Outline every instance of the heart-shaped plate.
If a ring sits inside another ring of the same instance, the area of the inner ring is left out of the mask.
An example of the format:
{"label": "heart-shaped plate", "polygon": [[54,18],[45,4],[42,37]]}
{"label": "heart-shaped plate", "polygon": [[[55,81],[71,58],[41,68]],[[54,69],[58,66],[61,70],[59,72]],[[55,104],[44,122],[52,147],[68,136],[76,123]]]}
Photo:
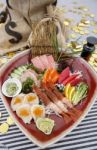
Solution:
{"label": "heart-shaped plate", "polygon": [[85,117],[95,101],[97,94],[97,75],[95,72],[87,62],[81,58],[70,58],[66,60],[64,60],[69,66],[73,68],[73,70],[77,70],[82,71],[85,81],[88,83],[89,89],[88,95],[86,99],[81,102],[77,107],[82,112],[80,116],[76,121],[71,123],[71,122],[66,125],[63,119],[55,115],[50,116],[55,120],[56,124],[56,125],[53,132],[48,136],[49,135],[46,135],[37,129],[33,121],[32,120],[31,124],[26,124],[17,116],[15,112],[13,112],[10,105],[11,101],[10,98],[5,97],[2,93],[1,89],[4,82],[8,77],[10,73],[11,73],[13,69],[18,67],[27,63],[29,59],[29,56],[30,50],[23,52],[18,54],[10,61],[4,66],[1,68],[0,73],[0,95],[5,106],[10,115],[12,116],[14,120],[17,125],[28,138],[33,142],[39,146],[43,148],[44,148],[56,142],[61,138],[65,136],[78,125],[81,121]]}

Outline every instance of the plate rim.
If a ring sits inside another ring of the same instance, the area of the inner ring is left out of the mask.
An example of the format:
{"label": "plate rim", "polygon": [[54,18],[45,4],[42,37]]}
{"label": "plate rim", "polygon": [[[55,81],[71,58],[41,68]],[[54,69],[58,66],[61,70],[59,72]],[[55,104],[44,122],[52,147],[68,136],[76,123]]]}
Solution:
{"label": "plate rim", "polygon": [[[5,108],[8,112],[10,116],[13,116],[11,117],[15,120],[14,121],[19,128],[27,138],[31,140],[31,141],[37,145],[42,148],[45,148],[52,144],[56,143],[57,142],[67,135],[68,134],[81,123],[81,122],[86,116],[90,110],[93,105],[95,101],[97,96],[96,92],[97,88],[96,86],[93,97],[92,97],[90,102],[87,106],[83,113],[75,123],[60,134],[52,139],[46,142],[43,142],[43,143],[36,139],[33,135],[29,134],[29,132],[24,128],[26,127],[23,127],[19,121],[18,122],[14,115],[11,111],[11,110],[6,102],[7,101],[4,101],[2,100],[3,104],[4,104]],[[21,52],[12,58],[8,63],[8,64],[3,65],[0,69],[1,74],[0,73],[0,77],[1,75],[5,69],[13,62],[16,58],[21,57],[21,56],[29,53],[31,49],[29,49],[23,52]],[[79,57],[77,58],[81,60],[81,63],[85,64],[85,65],[89,70],[92,74],[95,79],[96,85],[97,85],[97,76],[96,78],[97,74],[96,73],[90,64],[89,64],[83,59]],[[1,99],[3,99],[5,99],[1,91],[0,89],[0,93]]]}

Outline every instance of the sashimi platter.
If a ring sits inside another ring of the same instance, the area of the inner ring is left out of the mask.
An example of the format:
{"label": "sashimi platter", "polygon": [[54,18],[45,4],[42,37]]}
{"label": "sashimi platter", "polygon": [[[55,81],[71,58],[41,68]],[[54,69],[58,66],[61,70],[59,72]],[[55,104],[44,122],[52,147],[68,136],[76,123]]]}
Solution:
{"label": "sashimi platter", "polygon": [[51,144],[58,141],[61,138],[68,134],[71,130],[75,128],[85,116],[88,112],[94,102],[96,97],[97,83],[96,74],[88,64],[81,58],[68,58],[57,61],[54,59],[53,55],[49,54],[39,55],[41,56],[30,57],[30,50],[19,54],[13,58],[8,64],[1,68],[0,75],[0,90],[1,96],[6,108],[16,123],[28,138],[39,146],[42,147],[46,147]]}

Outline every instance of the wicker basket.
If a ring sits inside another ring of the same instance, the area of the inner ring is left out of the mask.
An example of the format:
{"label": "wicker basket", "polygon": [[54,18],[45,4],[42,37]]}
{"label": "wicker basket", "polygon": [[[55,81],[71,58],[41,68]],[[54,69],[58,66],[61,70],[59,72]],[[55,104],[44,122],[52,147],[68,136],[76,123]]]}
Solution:
{"label": "wicker basket", "polygon": [[33,29],[32,34],[32,56],[34,57],[38,55],[48,54],[52,54],[55,57],[57,57],[58,49],[57,50],[56,47],[58,48],[57,41],[57,36],[56,27],[53,21],[46,21],[48,22],[43,22],[43,23],[39,25],[38,23],[33,23],[32,28]]}
{"label": "wicker basket", "polygon": [[32,52],[32,57],[33,57],[45,54],[52,54],[55,60],[58,60],[60,58],[61,60],[65,58],[71,57],[69,54],[69,56],[65,53],[63,51],[59,51],[58,43],[57,38],[57,31],[58,33],[57,29],[58,30],[56,26],[53,21],[53,20],[45,22],[44,22],[41,24],[40,25],[36,22],[33,23],[32,28],[33,29],[32,32],[32,49],[31,54]]}

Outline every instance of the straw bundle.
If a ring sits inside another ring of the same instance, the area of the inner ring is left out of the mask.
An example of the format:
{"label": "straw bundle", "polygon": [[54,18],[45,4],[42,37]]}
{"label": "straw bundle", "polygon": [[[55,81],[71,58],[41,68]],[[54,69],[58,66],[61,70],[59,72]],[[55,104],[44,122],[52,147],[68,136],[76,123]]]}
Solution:
{"label": "straw bundle", "polygon": [[43,23],[39,25],[38,23],[33,23],[32,28],[33,29],[32,34],[32,55],[34,56],[46,54],[51,54],[57,57],[58,48],[57,37],[57,28],[53,21],[46,21],[48,22],[43,22]]}

